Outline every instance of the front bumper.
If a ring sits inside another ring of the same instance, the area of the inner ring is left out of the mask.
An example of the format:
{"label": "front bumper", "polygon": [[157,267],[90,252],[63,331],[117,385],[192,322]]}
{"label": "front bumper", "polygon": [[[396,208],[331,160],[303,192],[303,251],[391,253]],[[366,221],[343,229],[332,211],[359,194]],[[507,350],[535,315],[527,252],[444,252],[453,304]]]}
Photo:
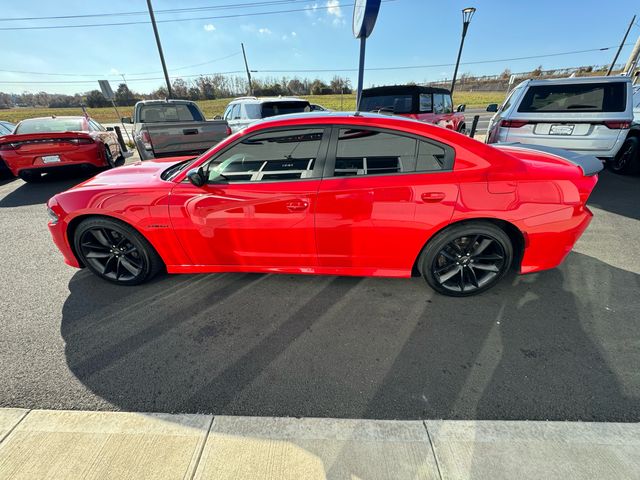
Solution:
{"label": "front bumper", "polygon": [[574,207],[567,207],[558,211],[524,219],[519,227],[525,234],[525,247],[519,273],[530,273],[557,267],[562,262],[572,249],[574,245],[589,225],[593,216],[592,212],[585,206],[578,206]]}
{"label": "front bumper", "polygon": [[58,217],[58,221],[56,222],[50,220],[48,223],[48,228],[54,243],[62,253],[64,261],[67,265],[77,268],[81,268],[83,267],[78,260],[68,240],[67,234],[68,224],[65,219],[65,213],[56,202],[54,198],[51,198],[46,206]]}

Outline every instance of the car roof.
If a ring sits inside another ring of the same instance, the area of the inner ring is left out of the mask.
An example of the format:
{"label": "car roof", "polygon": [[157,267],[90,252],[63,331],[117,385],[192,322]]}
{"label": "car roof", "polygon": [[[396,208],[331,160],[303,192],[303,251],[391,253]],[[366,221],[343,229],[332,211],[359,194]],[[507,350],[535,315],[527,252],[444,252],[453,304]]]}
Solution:
{"label": "car roof", "polygon": [[29,121],[42,120],[69,119],[80,120],[87,119],[91,119],[90,117],[86,117],[81,115],[75,116],[60,116],[57,115],[53,116],[37,117],[25,119],[24,118],[21,122]]}
{"label": "car roof", "polygon": [[331,124],[350,123],[364,119],[377,120],[381,121],[390,126],[396,123],[399,125],[412,125],[422,127],[427,125],[426,123],[410,118],[399,116],[367,112],[347,112],[321,111],[319,112],[308,112],[280,115],[258,120],[251,125],[261,129],[269,127],[271,125],[277,125],[282,123],[291,124],[312,124],[316,123]]}
{"label": "car roof", "polygon": [[263,97],[247,96],[245,97],[238,97],[233,99],[230,103],[252,103],[259,104],[263,103],[280,102],[300,102],[309,103],[308,100],[297,97],[280,96],[274,97]]}
{"label": "car roof", "polygon": [[393,85],[389,86],[382,86],[365,89],[362,92],[364,96],[371,95],[382,95],[405,94],[409,93],[412,94],[421,93],[425,94],[436,93],[450,94],[449,90],[444,88],[423,86],[419,85]]}
{"label": "car roof", "polygon": [[524,85],[526,84],[534,86],[539,85],[572,84],[597,83],[619,83],[617,82],[631,83],[631,77],[627,76],[590,76],[588,77],[572,77],[548,79],[529,79],[522,82],[517,86]]}

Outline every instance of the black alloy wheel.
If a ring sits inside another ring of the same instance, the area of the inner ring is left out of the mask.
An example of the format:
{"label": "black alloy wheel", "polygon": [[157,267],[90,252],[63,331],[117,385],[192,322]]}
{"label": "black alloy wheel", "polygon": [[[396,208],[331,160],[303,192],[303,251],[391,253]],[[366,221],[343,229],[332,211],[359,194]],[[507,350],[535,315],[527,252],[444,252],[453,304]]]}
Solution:
{"label": "black alloy wheel", "polygon": [[513,249],[510,239],[503,230],[491,224],[474,223],[451,227],[437,235],[428,245],[423,255],[420,270],[425,279],[436,291],[449,296],[468,296],[477,294],[494,286],[510,268],[513,260]]}
{"label": "black alloy wheel", "polygon": [[619,174],[624,174],[637,173],[640,169],[640,141],[636,136],[627,138],[614,158],[609,161],[609,166],[612,171]]}
{"label": "black alloy wheel", "polygon": [[153,277],[162,267],[162,261],[153,248],[143,236],[131,227],[119,221],[100,218],[86,219],[78,226],[75,236],[75,243],[76,251],[84,264],[95,274],[104,279],[122,285],[137,285]]}

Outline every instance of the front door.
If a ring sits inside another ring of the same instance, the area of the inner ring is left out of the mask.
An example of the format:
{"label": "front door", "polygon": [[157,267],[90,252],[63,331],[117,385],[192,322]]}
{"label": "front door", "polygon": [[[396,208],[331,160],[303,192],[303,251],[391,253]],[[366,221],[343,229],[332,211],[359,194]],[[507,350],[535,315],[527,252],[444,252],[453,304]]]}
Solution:
{"label": "front door", "polygon": [[203,167],[209,182],[201,188],[186,182],[179,184],[171,191],[170,212],[173,226],[180,241],[195,265],[237,265],[249,267],[264,267],[315,266],[317,260],[314,233],[314,213],[322,168],[321,158],[326,150],[325,128],[304,128],[272,131],[248,136],[224,150]]}
{"label": "front door", "polygon": [[454,149],[444,145],[378,129],[342,128],[336,130],[327,159],[326,178],[322,180],[318,194],[316,213],[316,234],[319,266],[339,269],[352,268],[355,275],[376,270],[385,268],[387,274],[405,275],[410,270],[416,257],[431,234],[449,222],[459,192],[452,173]]}

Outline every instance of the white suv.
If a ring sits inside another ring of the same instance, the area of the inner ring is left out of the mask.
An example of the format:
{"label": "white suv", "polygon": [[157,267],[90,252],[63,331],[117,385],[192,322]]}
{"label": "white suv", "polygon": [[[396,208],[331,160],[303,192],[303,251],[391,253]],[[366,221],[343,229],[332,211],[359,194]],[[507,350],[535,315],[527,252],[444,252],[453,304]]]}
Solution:
{"label": "white suv", "polygon": [[486,143],[514,142],[560,148],[609,160],[614,159],[629,134],[633,115],[631,77],[621,76],[605,77],[585,77],[545,80],[527,80],[519,84],[508,96],[503,105],[499,107],[490,122],[487,132]]}
{"label": "white suv", "polygon": [[278,115],[306,112],[311,111],[310,103],[306,100],[294,97],[265,97],[261,98],[253,97],[240,97],[231,101],[228,105],[224,113],[223,117],[227,122],[232,132],[234,133],[244,128],[257,120]]}

